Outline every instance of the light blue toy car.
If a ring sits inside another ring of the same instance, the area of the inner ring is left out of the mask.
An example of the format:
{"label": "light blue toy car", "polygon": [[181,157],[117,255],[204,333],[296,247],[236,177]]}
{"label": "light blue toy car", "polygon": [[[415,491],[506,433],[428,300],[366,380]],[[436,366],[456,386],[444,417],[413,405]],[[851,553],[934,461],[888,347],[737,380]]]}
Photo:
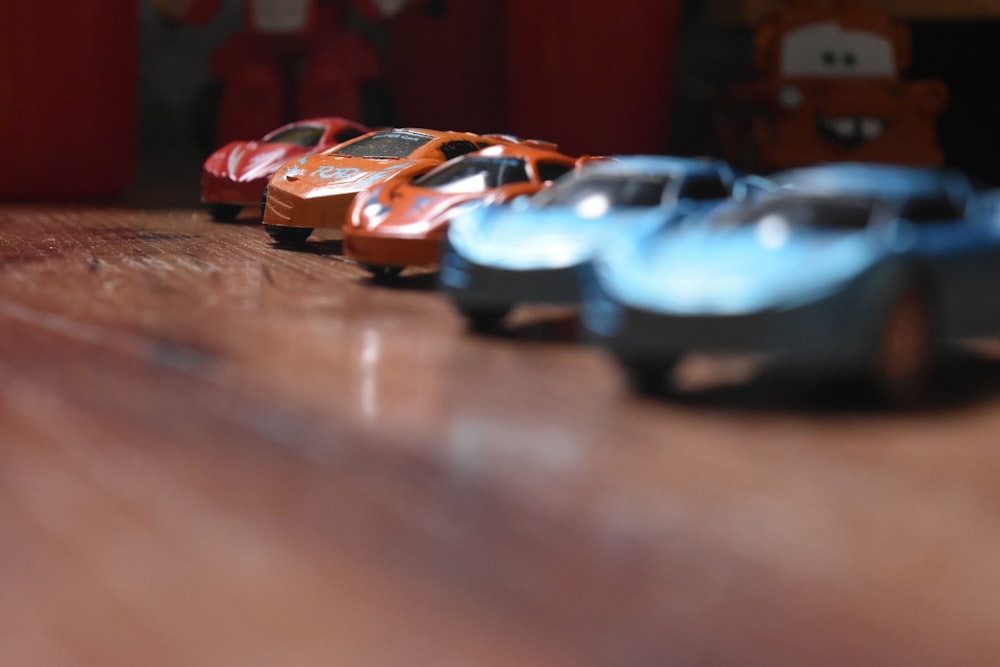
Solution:
{"label": "light blue toy car", "polygon": [[554,186],[529,198],[519,198],[505,206],[486,206],[453,220],[448,233],[440,269],[440,287],[467,319],[473,331],[494,329],[517,303],[577,304],[580,300],[579,271],[590,262],[596,250],[625,228],[658,227],[729,197],[735,179],[728,164],[710,160],[647,156],[628,156],[589,162],[559,180]]}
{"label": "light blue toy car", "polygon": [[1000,332],[1000,219],[991,198],[976,194],[964,174],[892,166],[843,164],[793,170],[771,177],[778,189],[740,203],[727,204],[705,214],[690,216],[673,228],[624,234],[600,252],[587,285],[582,324],[619,360],[638,389],[661,389],[666,374],[683,354],[692,351],[783,353],[801,362],[860,373],[891,403],[905,403],[917,397],[926,386],[937,342]]}

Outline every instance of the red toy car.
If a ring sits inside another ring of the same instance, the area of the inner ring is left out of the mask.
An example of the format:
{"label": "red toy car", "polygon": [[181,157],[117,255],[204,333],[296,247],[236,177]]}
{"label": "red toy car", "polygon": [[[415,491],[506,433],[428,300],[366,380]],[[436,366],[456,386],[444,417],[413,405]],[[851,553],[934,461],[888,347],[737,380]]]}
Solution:
{"label": "red toy car", "polygon": [[260,205],[269,177],[282,165],[293,158],[321,151],[368,132],[368,128],[358,123],[338,117],[305,120],[289,124],[276,129],[259,140],[231,142],[215,151],[203,164],[201,201],[207,204],[213,220],[223,222],[233,221],[245,205]]}
{"label": "red toy car", "polygon": [[489,202],[499,203],[521,195],[532,195],[575,167],[576,160],[542,144],[521,143],[494,146],[450,160],[427,173],[410,180],[397,179],[359,194],[355,200],[344,228],[344,253],[378,277],[398,274],[404,266],[437,263],[448,222],[456,215]]}

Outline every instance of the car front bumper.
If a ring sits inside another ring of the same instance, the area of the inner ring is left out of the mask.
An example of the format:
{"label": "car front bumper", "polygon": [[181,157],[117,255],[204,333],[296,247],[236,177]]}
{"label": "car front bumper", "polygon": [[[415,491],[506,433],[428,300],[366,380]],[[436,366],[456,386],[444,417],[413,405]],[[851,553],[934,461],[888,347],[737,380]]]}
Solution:
{"label": "car front bumper", "polygon": [[538,303],[558,305],[570,305],[580,303],[580,292],[579,266],[521,270],[497,268],[470,262],[446,246],[441,259],[441,291],[447,295],[457,304],[478,307],[505,307],[520,303]]}
{"label": "car front bumper", "polygon": [[356,194],[355,192],[339,192],[327,195],[306,197],[285,189],[272,185],[268,189],[263,219],[264,224],[270,225],[316,229],[321,228],[340,228],[345,222],[348,210]]}
{"label": "car front bumper", "polygon": [[668,361],[686,353],[698,351],[721,353],[756,353],[786,355],[811,365],[841,367],[865,362],[874,337],[874,322],[878,314],[865,306],[872,302],[867,296],[865,282],[855,281],[844,289],[807,304],[784,309],[771,309],[742,314],[706,315],[656,312],[621,303],[595,285],[588,285],[582,316],[582,321],[589,337],[620,359],[631,362],[658,363]]}
{"label": "car front bumper", "polygon": [[438,263],[440,259],[442,241],[436,238],[392,236],[371,234],[349,227],[344,227],[344,252],[346,256],[358,262],[380,266],[418,266]]}

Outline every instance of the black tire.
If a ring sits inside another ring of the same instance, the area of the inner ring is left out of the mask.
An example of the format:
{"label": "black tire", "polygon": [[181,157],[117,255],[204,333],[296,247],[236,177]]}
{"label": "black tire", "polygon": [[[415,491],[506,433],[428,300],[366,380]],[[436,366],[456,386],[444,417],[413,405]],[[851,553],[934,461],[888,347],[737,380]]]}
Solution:
{"label": "black tire", "polygon": [[270,236],[278,245],[289,246],[301,245],[306,241],[314,229],[310,228],[293,227],[274,225],[264,225],[265,229]]}
{"label": "black tire", "polygon": [[466,319],[469,330],[475,333],[492,333],[498,331],[503,320],[511,310],[510,306],[505,307],[478,308],[462,307],[459,308],[461,313]]}
{"label": "black tire", "polygon": [[359,266],[372,275],[375,280],[388,280],[398,277],[405,267],[401,266],[388,266],[365,263],[360,263]]}
{"label": "black tire", "polygon": [[233,222],[242,210],[243,206],[238,204],[213,203],[209,205],[209,212],[213,221],[224,223]]}
{"label": "black tire", "polygon": [[916,286],[911,286],[891,301],[877,328],[873,343],[869,369],[869,381],[878,398],[893,407],[905,407],[913,404],[926,394],[933,371],[934,348],[931,304],[925,291]]}

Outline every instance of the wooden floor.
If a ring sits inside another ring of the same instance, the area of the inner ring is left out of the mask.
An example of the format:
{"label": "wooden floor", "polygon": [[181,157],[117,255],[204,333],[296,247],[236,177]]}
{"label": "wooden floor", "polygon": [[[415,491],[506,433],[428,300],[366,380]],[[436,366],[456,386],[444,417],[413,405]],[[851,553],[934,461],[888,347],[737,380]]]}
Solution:
{"label": "wooden floor", "polygon": [[216,225],[200,209],[0,205],[0,665],[478,666],[853,665],[998,665],[1000,656],[1000,354],[956,356],[943,370],[939,395],[926,409],[899,415],[875,411],[825,383],[756,367],[749,360],[689,359],[678,372],[688,391],[672,401],[630,396],[609,360],[572,340],[573,322],[564,311],[520,311],[506,335],[473,337],[434,289],[434,274],[416,271],[393,286],[373,284],[342,255],[334,233],[297,252],[273,248],[254,224]]}

